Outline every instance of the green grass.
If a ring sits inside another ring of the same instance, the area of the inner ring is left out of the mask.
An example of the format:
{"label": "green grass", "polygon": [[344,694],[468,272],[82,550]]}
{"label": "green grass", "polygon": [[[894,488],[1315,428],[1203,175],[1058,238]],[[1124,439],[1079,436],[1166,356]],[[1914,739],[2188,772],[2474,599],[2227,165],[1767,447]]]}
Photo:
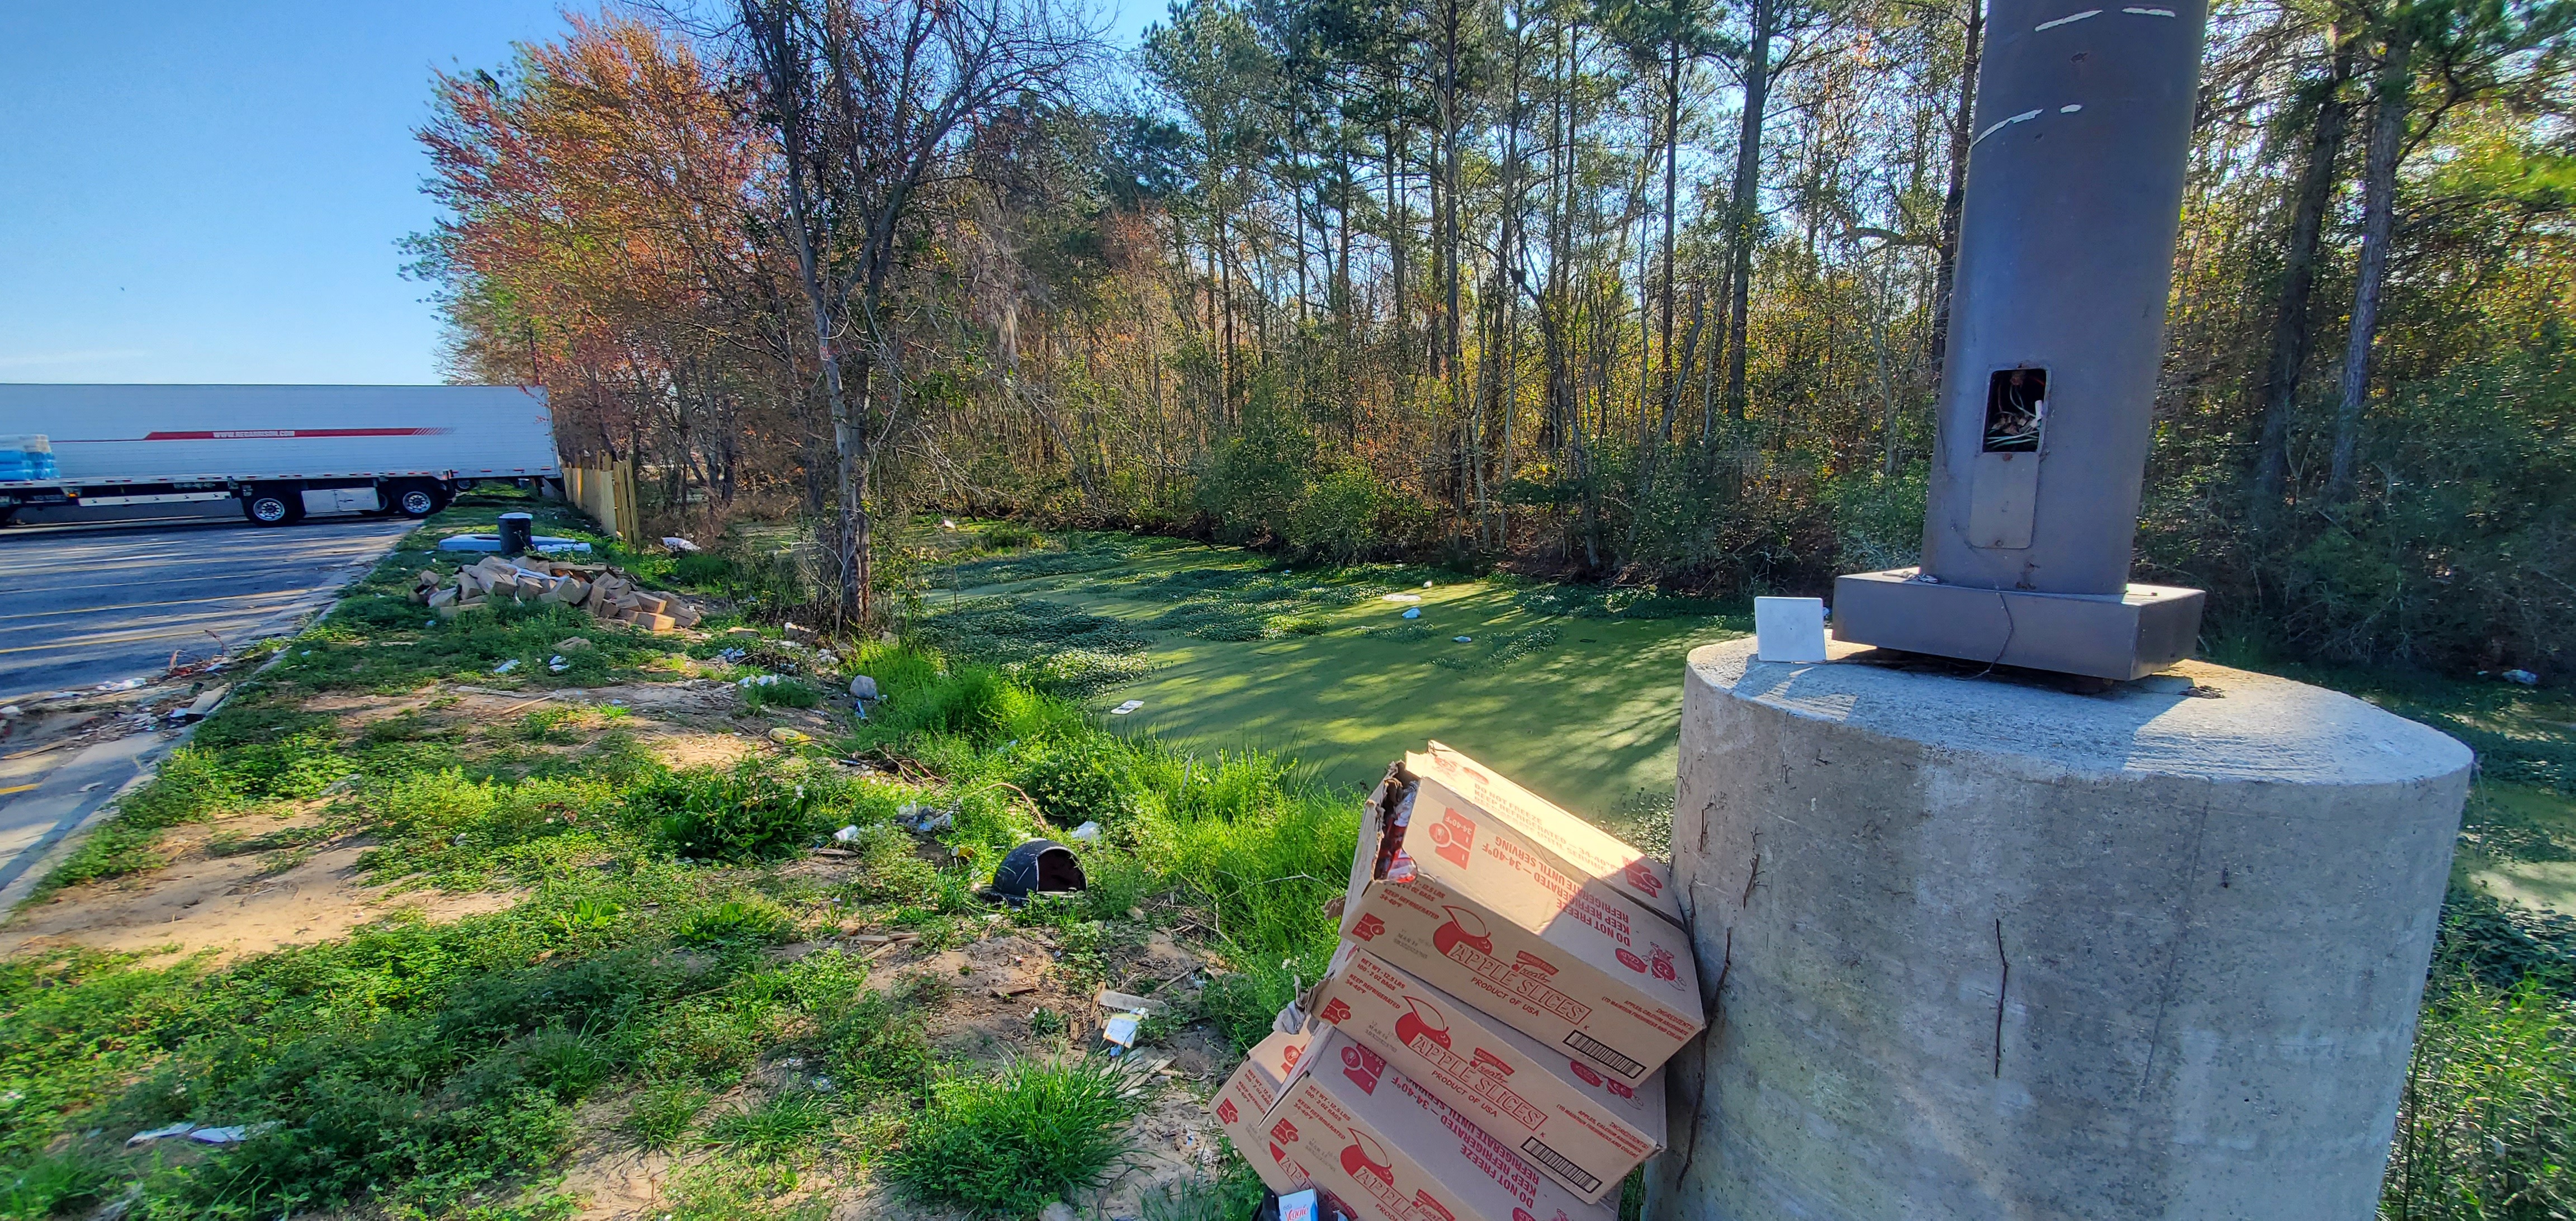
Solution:
{"label": "green grass", "polygon": [[886,1168],[890,1178],[923,1203],[956,1209],[976,1218],[1027,1218],[1066,1194],[1099,1185],[1133,1153],[1133,1138],[1126,1126],[1140,1106],[1131,1096],[1134,1080],[1107,1061],[1083,1058],[1052,1065],[1017,1059],[996,1072],[949,1075],[933,1083],[929,1105],[914,1122]]}

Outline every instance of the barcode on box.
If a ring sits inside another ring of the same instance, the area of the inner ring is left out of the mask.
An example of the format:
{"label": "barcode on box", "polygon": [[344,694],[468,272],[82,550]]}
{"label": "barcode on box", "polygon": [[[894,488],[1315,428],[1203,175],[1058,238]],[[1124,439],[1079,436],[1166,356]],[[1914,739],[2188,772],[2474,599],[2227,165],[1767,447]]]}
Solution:
{"label": "barcode on box", "polygon": [[1642,1064],[1577,1031],[1568,1034],[1565,1041],[1568,1046],[1626,1078],[1635,1079],[1642,1075]]}
{"label": "barcode on box", "polygon": [[1587,1173],[1534,1136],[1525,1140],[1521,1148],[1524,1154],[1551,1171],[1570,1186],[1587,1195],[1599,1189],[1601,1181],[1598,1177]]}

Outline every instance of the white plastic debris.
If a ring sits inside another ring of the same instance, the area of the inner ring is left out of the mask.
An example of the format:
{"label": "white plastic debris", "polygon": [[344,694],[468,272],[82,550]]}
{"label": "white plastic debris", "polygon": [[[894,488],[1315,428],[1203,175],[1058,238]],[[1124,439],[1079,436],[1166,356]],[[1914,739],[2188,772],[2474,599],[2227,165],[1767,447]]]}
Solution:
{"label": "white plastic debris", "polygon": [[1133,1047],[1141,1024],[1148,1015],[1142,1010],[1135,1010],[1108,1019],[1102,1026],[1102,1039],[1123,1049]]}
{"label": "white plastic debris", "polygon": [[698,552],[703,548],[686,538],[665,536],[660,541],[667,549],[684,554]]}
{"label": "white plastic debris", "polygon": [[2538,677],[2534,672],[2522,669],[2512,669],[2502,672],[2502,677],[2511,682],[2526,686],[2536,686],[2538,682]]}
{"label": "white plastic debris", "polygon": [[0,719],[14,719],[23,715],[23,710],[19,705],[12,704],[10,705],[0,706]]}
{"label": "white plastic debris", "polygon": [[1418,619],[1422,613],[1419,607],[1405,610],[1401,617],[1408,620]]}
{"label": "white plastic debris", "polygon": [[492,673],[496,675],[505,675],[516,669],[519,664],[518,659],[514,658],[504,661],[492,669]]}
{"label": "white plastic debris", "polygon": [[1465,635],[1453,636],[1453,642],[1465,644],[1473,642],[1473,637]]}
{"label": "white plastic debris", "polygon": [[872,700],[880,698],[876,681],[871,676],[860,675],[852,678],[849,685],[849,693],[853,698],[863,700]]}
{"label": "white plastic debris", "polygon": [[186,1135],[195,1130],[196,1124],[184,1121],[160,1127],[137,1132],[125,1140],[126,1147],[135,1147],[167,1138]]}
{"label": "white plastic debris", "polygon": [[1421,595],[1409,593],[1391,593],[1382,596],[1382,601],[1401,603],[1413,603],[1421,601]]}
{"label": "white plastic debris", "polygon": [[835,842],[844,843],[854,842],[860,835],[860,829],[855,825],[848,825],[835,832],[832,837]]}
{"label": "white plastic debris", "polygon": [[1086,821],[1070,833],[1069,838],[1077,842],[1094,842],[1099,839],[1101,832],[1100,824],[1096,821]]}
{"label": "white plastic debris", "polygon": [[1130,714],[1144,706],[1143,701],[1131,699],[1110,710],[1110,715],[1117,715],[1121,716]]}
{"label": "white plastic debris", "polygon": [[185,1134],[187,1139],[209,1145],[223,1145],[236,1144],[279,1126],[273,1121],[252,1124],[198,1128]]}
{"label": "white plastic debris", "polygon": [[1433,581],[1426,580],[1423,584],[1423,588],[1428,589],[1433,588]]}
{"label": "white plastic debris", "polygon": [[1758,597],[1753,600],[1758,658],[1766,662],[1814,663],[1827,660],[1822,600],[1815,598],[1781,597]]}

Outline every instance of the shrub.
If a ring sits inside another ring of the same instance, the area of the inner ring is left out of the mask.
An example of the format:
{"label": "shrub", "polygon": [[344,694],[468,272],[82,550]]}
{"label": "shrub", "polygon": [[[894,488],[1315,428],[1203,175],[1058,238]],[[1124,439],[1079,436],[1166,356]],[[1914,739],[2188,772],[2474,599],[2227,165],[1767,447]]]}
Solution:
{"label": "shrub", "polygon": [[1135,776],[1126,752],[1118,742],[1101,736],[1086,735],[1052,744],[1022,768],[1017,782],[1048,820],[1069,828],[1090,819],[1113,825],[1134,811]]}
{"label": "shrub", "polygon": [[630,815],[648,822],[674,851],[690,858],[738,861],[782,856],[824,829],[828,818],[816,778],[794,773],[782,775],[766,760],[750,757],[728,770],[706,767],[664,773],[636,789],[625,799]]}
{"label": "shrub", "polygon": [[2396,1141],[2383,1184],[2381,1216],[2409,1221],[2457,1218],[2552,1218],[2576,1215],[2576,1008],[2532,978],[2504,991],[2462,976],[2441,987],[2424,1011],[2401,1104]]}
{"label": "shrub", "polygon": [[1109,1062],[1086,1058],[1055,1066],[1015,1060],[990,1075],[953,1075],[933,1083],[929,1106],[910,1128],[886,1167],[892,1180],[925,1203],[959,1209],[977,1218],[1026,1218],[1069,1193],[1099,1186],[1133,1151],[1128,1124],[1140,1107],[1129,1095],[1130,1079]]}

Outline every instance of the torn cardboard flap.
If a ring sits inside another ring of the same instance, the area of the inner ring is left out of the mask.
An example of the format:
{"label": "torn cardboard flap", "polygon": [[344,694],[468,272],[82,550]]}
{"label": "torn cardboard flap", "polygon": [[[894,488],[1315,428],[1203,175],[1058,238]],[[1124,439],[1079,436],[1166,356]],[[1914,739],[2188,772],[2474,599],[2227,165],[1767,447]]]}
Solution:
{"label": "torn cardboard flap", "polygon": [[1306,1061],[1265,1121],[1265,1146],[1279,1149],[1281,1163],[1293,1160],[1311,1172],[1314,1185],[1348,1205],[1353,1217],[1396,1221],[1446,1217],[1447,1221],[1612,1221],[1616,1203],[1587,1202],[1530,1167],[1513,1151],[1342,1031],[1327,1028],[1307,1049]]}
{"label": "torn cardboard flap", "polygon": [[1270,1190],[1283,1194],[1312,1185],[1312,1176],[1281,1149],[1271,1148],[1264,1134],[1265,1120],[1276,1104],[1312,1038],[1306,1033],[1274,1033],[1257,1044],[1212,1098],[1209,1109],[1238,1150]]}
{"label": "torn cardboard flap", "polygon": [[1407,753],[1403,765],[1417,777],[1435,780],[1493,816],[1496,831],[1522,838],[1532,850],[1550,856],[1560,869],[1594,878],[1623,893],[1634,902],[1680,927],[1686,924],[1666,865],[1580,818],[1539,797],[1462,753],[1435,740],[1429,743],[1427,753]]}
{"label": "torn cardboard flap", "polygon": [[1408,825],[1393,826],[1391,819],[1405,792],[1406,771],[1398,766],[1365,806],[1343,932],[1379,956],[1550,1047],[1567,1049],[1626,1085],[1636,1085],[1705,1027],[1695,962],[1685,933],[1600,880],[1560,869],[1553,855],[1531,851],[1525,839],[1499,830],[1500,820],[1431,777],[1416,778]]}
{"label": "torn cardboard flap", "polygon": [[1362,948],[1345,942],[1329,976],[1310,999],[1309,1010],[1378,1055],[1586,1202],[1598,1202],[1613,1193],[1629,1171],[1666,1145],[1665,1089],[1657,1073],[1634,1086],[1610,1079],[1586,1062],[1552,1049]]}

